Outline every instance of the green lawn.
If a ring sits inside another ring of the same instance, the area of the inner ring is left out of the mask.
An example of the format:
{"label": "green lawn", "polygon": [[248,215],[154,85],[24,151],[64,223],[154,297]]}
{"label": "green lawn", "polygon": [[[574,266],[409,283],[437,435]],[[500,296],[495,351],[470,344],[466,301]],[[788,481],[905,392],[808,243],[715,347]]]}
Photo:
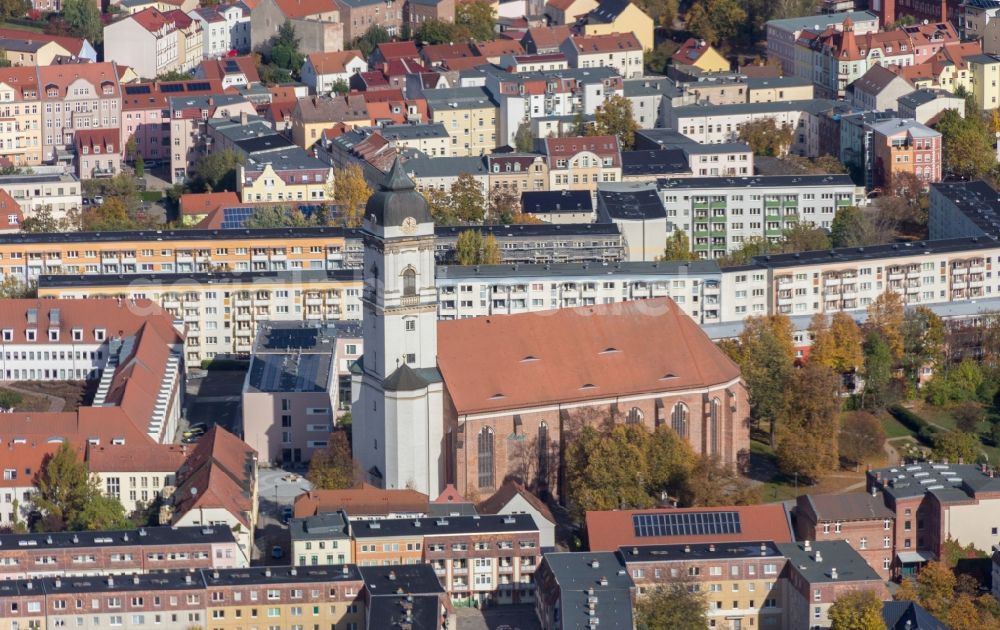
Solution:
{"label": "green lawn", "polygon": [[888,438],[893,438],[911,436],[912,432],[897,420],[890,414],[885,411],[878,415],[880,420]]}
{"label": "green lawn", "polygon": [[140,193],[143,201],[154,202],[158,201],[162,199],[162,191],[145,191]]}
{"label": "green lawn", "polygon": [[5,28],[20,30],[39,33],[43,33],[44,31],[43,27],[30,26],[22,24],[11,23],[7,22],[3,22],[2,25]]}

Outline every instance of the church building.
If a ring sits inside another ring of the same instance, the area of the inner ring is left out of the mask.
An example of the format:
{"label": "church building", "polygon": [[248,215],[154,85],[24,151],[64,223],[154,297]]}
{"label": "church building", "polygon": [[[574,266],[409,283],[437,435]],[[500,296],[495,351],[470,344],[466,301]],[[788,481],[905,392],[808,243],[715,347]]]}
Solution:
{"label": "church building", "polygon": [[386,488],[410,487],[433,496],[451,482],[465,497],[485,498],[512,477],[539,491],[560,495],[562,455],[573,434],[586,424],[637,423],[652,429],[665,424],[689,441],[695,452],[716,455],[724,462],[745,465],[749,447],[749,403],[739,369],[670,298],[437,322],[433,223],[427,204],[397,161],[378,192],[369,200],[363,225],[365,278],[363,325],[364,352],[354,376],[353,455],[370,482]]}

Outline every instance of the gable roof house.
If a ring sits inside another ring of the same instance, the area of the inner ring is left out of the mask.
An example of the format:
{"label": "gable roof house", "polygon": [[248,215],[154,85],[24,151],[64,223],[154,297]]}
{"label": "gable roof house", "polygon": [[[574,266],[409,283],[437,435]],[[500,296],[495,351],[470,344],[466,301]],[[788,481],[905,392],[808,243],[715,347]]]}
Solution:
{"label": "gable roof house", "polygon": [[338,82],[342,81],[346,86],[351,76],[357,73],[368,71],[368,65],[359,50],[348,50],[336,52],[312,53],[308,55],[301,71],[302,80],[310,89],[312,93],[319,95],[326,95],[331,93]]}
{"label": "gable roof house", "polygon": [[589,36],[616,33],[634,33],[642,46],[643,50],[652,50],[655,44],[653,20],[633,3],[628,0],[602,0],[589,13],[578,21],[578,26],[583,34]]}
{"label": "gable roof house", "polygon": [[686,72],[694,70],[705,72],[728,72],[731,68],[729,61],[712,46],[705,41],[690,37],[674,54],[671,58],[673,65]]}
{"label": "gable roof house", "polygon": [[884,111],[895,109],[900,98],[914,91],[914,87],[907,80],[888,69],[878,65],[873,65],[863,76],[852,83],[847,89],[847,93],[852,105],[867,111]]}
{"label": "gable roof house", "polygon": [[104,27],[105,50],[104,55],[105,60],[129,66],[143,78],[151,79],[170,71],[188,71],[202,59],[203,41],[201,22],[193,20],[180,10],[162,12],[154,7],[149,7],[132,15],[128,15]]}

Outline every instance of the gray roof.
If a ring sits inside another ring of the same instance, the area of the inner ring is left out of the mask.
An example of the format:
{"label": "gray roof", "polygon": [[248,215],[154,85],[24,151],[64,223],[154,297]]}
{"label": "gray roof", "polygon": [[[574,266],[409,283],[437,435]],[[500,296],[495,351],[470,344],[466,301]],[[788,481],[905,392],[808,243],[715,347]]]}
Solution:
{"label": "gray roof", "polygon": [[905,130],[915,137],[921,138],[940,137],[940,133],[927,126],[912,119],[893,118],[868,125],[873,130],[884,135],[891,135]]}
{"label": "gray roof", "polygon": [[239,117],[233,118],[214,118],[207,120],[208,127],[228,140],[234,142],[268,136],[277,136],[278,133],[269,122],[259,116],[250,115],[244,124]]}
{"label": "gray roof", "polygon": [[368,612],[366,627],[371,628],[409,628],[409,630],[438,630],[441,626],[441,603],[438,595],[409,595],[405,594],[393,595],[384,592],[385,597],[375,597],[367,605]]}
{"label": "gray roof", "polygon": [[[320,283],[332,280],[345,281],[360,281],[362,271],[353,269],[331,270],[305,270],[269,271],[178,273],[97,274],[56,274],[39,276],[38,285],[43,287],[103,286],[162,287],[175,283],[193,283],[223,286],[228,284],[287,285],[295,280],[307,284],[314,282]],[[249,238],[244,230],[220,230],[219,235],[225,235],[231,238]]]}
{"label": "gray roof", "polygon": [[811,542],[809,551],[805,549],[805,542],[777,543],[777,548],[788,560],[788,569],[798,573],[810,584],[838,582],[867,581],[882,583],[882,579],[868,564],[862,556],[845,541],[841,540]]}
{"label": "gray roof", "polygon": [[942,504],[956,501],[965,501],[981,492],[991,493],[1000,492],[1000,476],[991,476],[976,465],[968,464],[934,464],[925,462],[904,466],[876,469],[867,472],[868,483],[895,498],[916,497],[932,492]]}
{"label": "gray roof", "polygon": [[676,544],[664,544],[629,546],[620,546],[619,551],[626,564],[637,562],[676,562],[701,561],[725,558],[781,558],[782,554],[773,541],[724,541],[717,543]]}
{"label": "gray roof", "polygon": [[398,156],[390,170],[384,177],[377,191],[369,199],[366,205],[365,216],[371,223],[383,227],[400,227],[405,218],[412,217],[418,224],[433,222],[427,201],[422,194],[416,191],[414,183],[406,173]]}
{"label": "gray roof", "polygon": [[822,31],[828,27],[842,24],[849,17],[854,23],[863,22],[873,22],[878,23],[878,16],[868,11],[851,11],[847,12],[828,14],[820,14],[802,17],[772,20],[768,21],[766,25],[776,27],[788,31],[799,31],[808,29]]}
{"label": "gray roof", "polygon": [[599,208],[601,212],[601,220],[616,219],[635,221],[666,218],[666,212],[661,199],[655,187],[624,189],[601,186],[598,191]]}
{"label": "gray roof", "polygon": [[949,630],[949,628],[916,602],[908,601],[885,601],[882,608],[882,617],[888,630]]}
{"label": "gray roof", "polygon": [[576,191],[563,190],[559,191],[524,191],[521,195],[522,212],[533,214],[546,214],[556,212],[583,212],[592,213],[594,208],[593,199],[589,191],[583,190]]}
{"label": "gray roof", "polygon": [[480,175],[486,176],[487,172],[485,162],[482,156],[475,157],[424,157],[414,158],[406,161],[403,166],[408,175],[413,178],[446,177],[456,177],[461,174]]}
{"label": "gray roof", "polygon": [[951,202],[970,221],[982,230],[984,234],[994,237],[1000,235],[1000,195],[986,182],[980,180],[969,182],[944,182],[931,184],[931,197],[938,195],[942,196]]}
{"label": "gray roof", "polygon": [[333,361],[333,354],[290,352],[292,353],[267,353],[254,356],[250,366],[247,388],[247,392],[284,392],[288,393],[317,392],[326,392]]}
{"label": "gray roof", "polygon": [[68,532],[12,534],[0,534],[0,549],[6,550],[17,549],[77,549],[93,547],[136,546],[182,546],[191,544],[228,543],[236,542],[231,531],[228,527],[168,527],[164,526],[112,531],[90,531]]}
{"label": "gray roof", "polygon": [[383,383],[383,388],[387,391],[414,391],[424,389],[430,384],[440,382],[443,380],[440,374],[436,368],[410,368],[409,365],[404,363],[385,379]]}
{"label": "gray roof", "polygon": [[749,89],[754,90],[759,89],[800,87],[813,85],[811,81],[807,79],[795,76],[784,76],[782,77],[746,77],[745,81]]}
{"label": "gray roof", "polygon": [[384,138],[392,140],[413,140],[433,138],[448,138],[448,133],[445,127],[442,123],[405,123],[401,124],[387,125],[378,129],[378,131]]}
{"label": "gray roof", "polygon": [[423,93],[430,110],[451,109],[464,109],[481,108],[491,106],[497,106],[495,102],[487,89],[483,87],[461,87],[457,88],[442,88],[426,90]]}
{"label": "gray roof", "polygon": [[895,517],[893,512],[887,508],[881,495],[875,496],[865,492],[853,492],[841,494],[805,495],[799,497],[800,506],[805,501],[804,507],[808,507],[819,522],[827,521],[883,520]]}
{"label": "gray roof", "polygon": [[210,572],[205,570],[201,572],[205,582],[209,587],[226,586],[285,584],[339,581],[358,581],[362,579],[359,569],[355,564],[346,565],[297,567],[288,566],[254,567],[215,570]]}
{"label": "gray roof", "polygon": [[863,260],[880,260],[901,256],[912,256],[917,253],[971,252],[976,250],[997,248],[998,244],[995,240],[985,237],[919,241],[853,248],[849,247],[784,254],[765,255],[755,257],[754,263],[762,267],[780,268],[812,264],[834,263]]}
{"label": "gray roof", "polygon": [[569,629],[589,628],[590,617],[588,613],[590,597],[596,598],[595,615],[599,620],[599,626],[602,630],[606,628],[629,630],[633,629],[632,598],[633,583],[617,554],[610,552],[561,552],[544,554],[543,559],[559,588],[563,621],[561,627]]}
{"label": "gray roof", "polygon": [[289,528],[292,541],[299,540],[311,540],[322,539],[326,540],[337,539],[350,539],[350,524],[342,512],[324,512],[317,515],[304,518],[295,518],[290,521]]}
{"label": "gray roof", "polygon": [[814,114],[833,109],[837,107],[837,103],[831,100],[823,99],[814,99],[801,101],[781,101],[761,103],[747,103],[712,105],[696,105],[684,106],[673,108],[677,119],[694,117],[738,115],[743,114],[760,114],[793,111],[803,111]]}
{"label": "gray roof", "polygon": [[662,95],[672,98],[681,96],[683,92],[676,84],[673,79],[666,77],[643,77],[645,78],[629,79],[623,80],[623,88],[624,96],[629,97],[636,97]]}
{"label": "gray roof", "polygon": [[924,88],[910,93],[903,96],[898,99],[899,105],[905,105],[911,108],[915,108],[938,99],[944,99],[963,100],[962,98],[952,93],[945,90]]}
{"label": "gray roof", "polygon": [[215,94],[211,95],[182,97],[173,97],[169,99],[169,107],[170,111],[193,108],[202,109],[210,109],[245,102],[246,98],[242,95],[220,94]]}
{"label": "gray roof", "polygon": [[699,177],[664,179],[658,180],[658,185],[661,190],[668,189],[696,189],[711,188],[715,189],[738,188],[742,189],[771,187],[784,188],[825,187],[838,186],[854,186],[850,176],[845,174],[833,174],[831,175],[787,175],[740,177]]}
{"label": "gray roof", "polygon": [[351,521],[354,539],[380,538],[421,535],[425,537],[432,536],[445,536],[471,534],[491,534],[538,533],[538,528],[532,515],[523,513],[506,515],[470,515],[411,518],[398,518],[375,520],[364,520],[356,519]]}
{"label": "gray roof", "polygon": [[670,261],[637,261],[604,263],[506,264],[496,265],[448,266],[438,265],[436,279],[460,281],[471,278],[481,279],[558,277],[563,278],[582,277],[591,278],[598,277],[621,276],[716,275],[721,273],[718,262],[713,260],[699,260],[690,262]]}
{"label": "gray roof", "polygon": [[623,176],[663,176],[688,174],[692,172],[686,152],[682,149],[662,149],[658,150],[643,150],[623,151],[621,155]]}

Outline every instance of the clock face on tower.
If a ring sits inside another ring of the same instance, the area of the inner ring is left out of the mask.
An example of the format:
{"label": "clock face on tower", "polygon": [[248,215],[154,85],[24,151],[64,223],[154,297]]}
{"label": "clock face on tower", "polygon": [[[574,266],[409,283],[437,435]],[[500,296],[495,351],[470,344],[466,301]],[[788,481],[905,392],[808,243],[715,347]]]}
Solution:
{"label": "clock face on tower", "polygon": [[412,216],[408,216],[403,219],[401,226],[401,231],[407,234],[411,234],[415,232],[417,228],[417,222]]}

